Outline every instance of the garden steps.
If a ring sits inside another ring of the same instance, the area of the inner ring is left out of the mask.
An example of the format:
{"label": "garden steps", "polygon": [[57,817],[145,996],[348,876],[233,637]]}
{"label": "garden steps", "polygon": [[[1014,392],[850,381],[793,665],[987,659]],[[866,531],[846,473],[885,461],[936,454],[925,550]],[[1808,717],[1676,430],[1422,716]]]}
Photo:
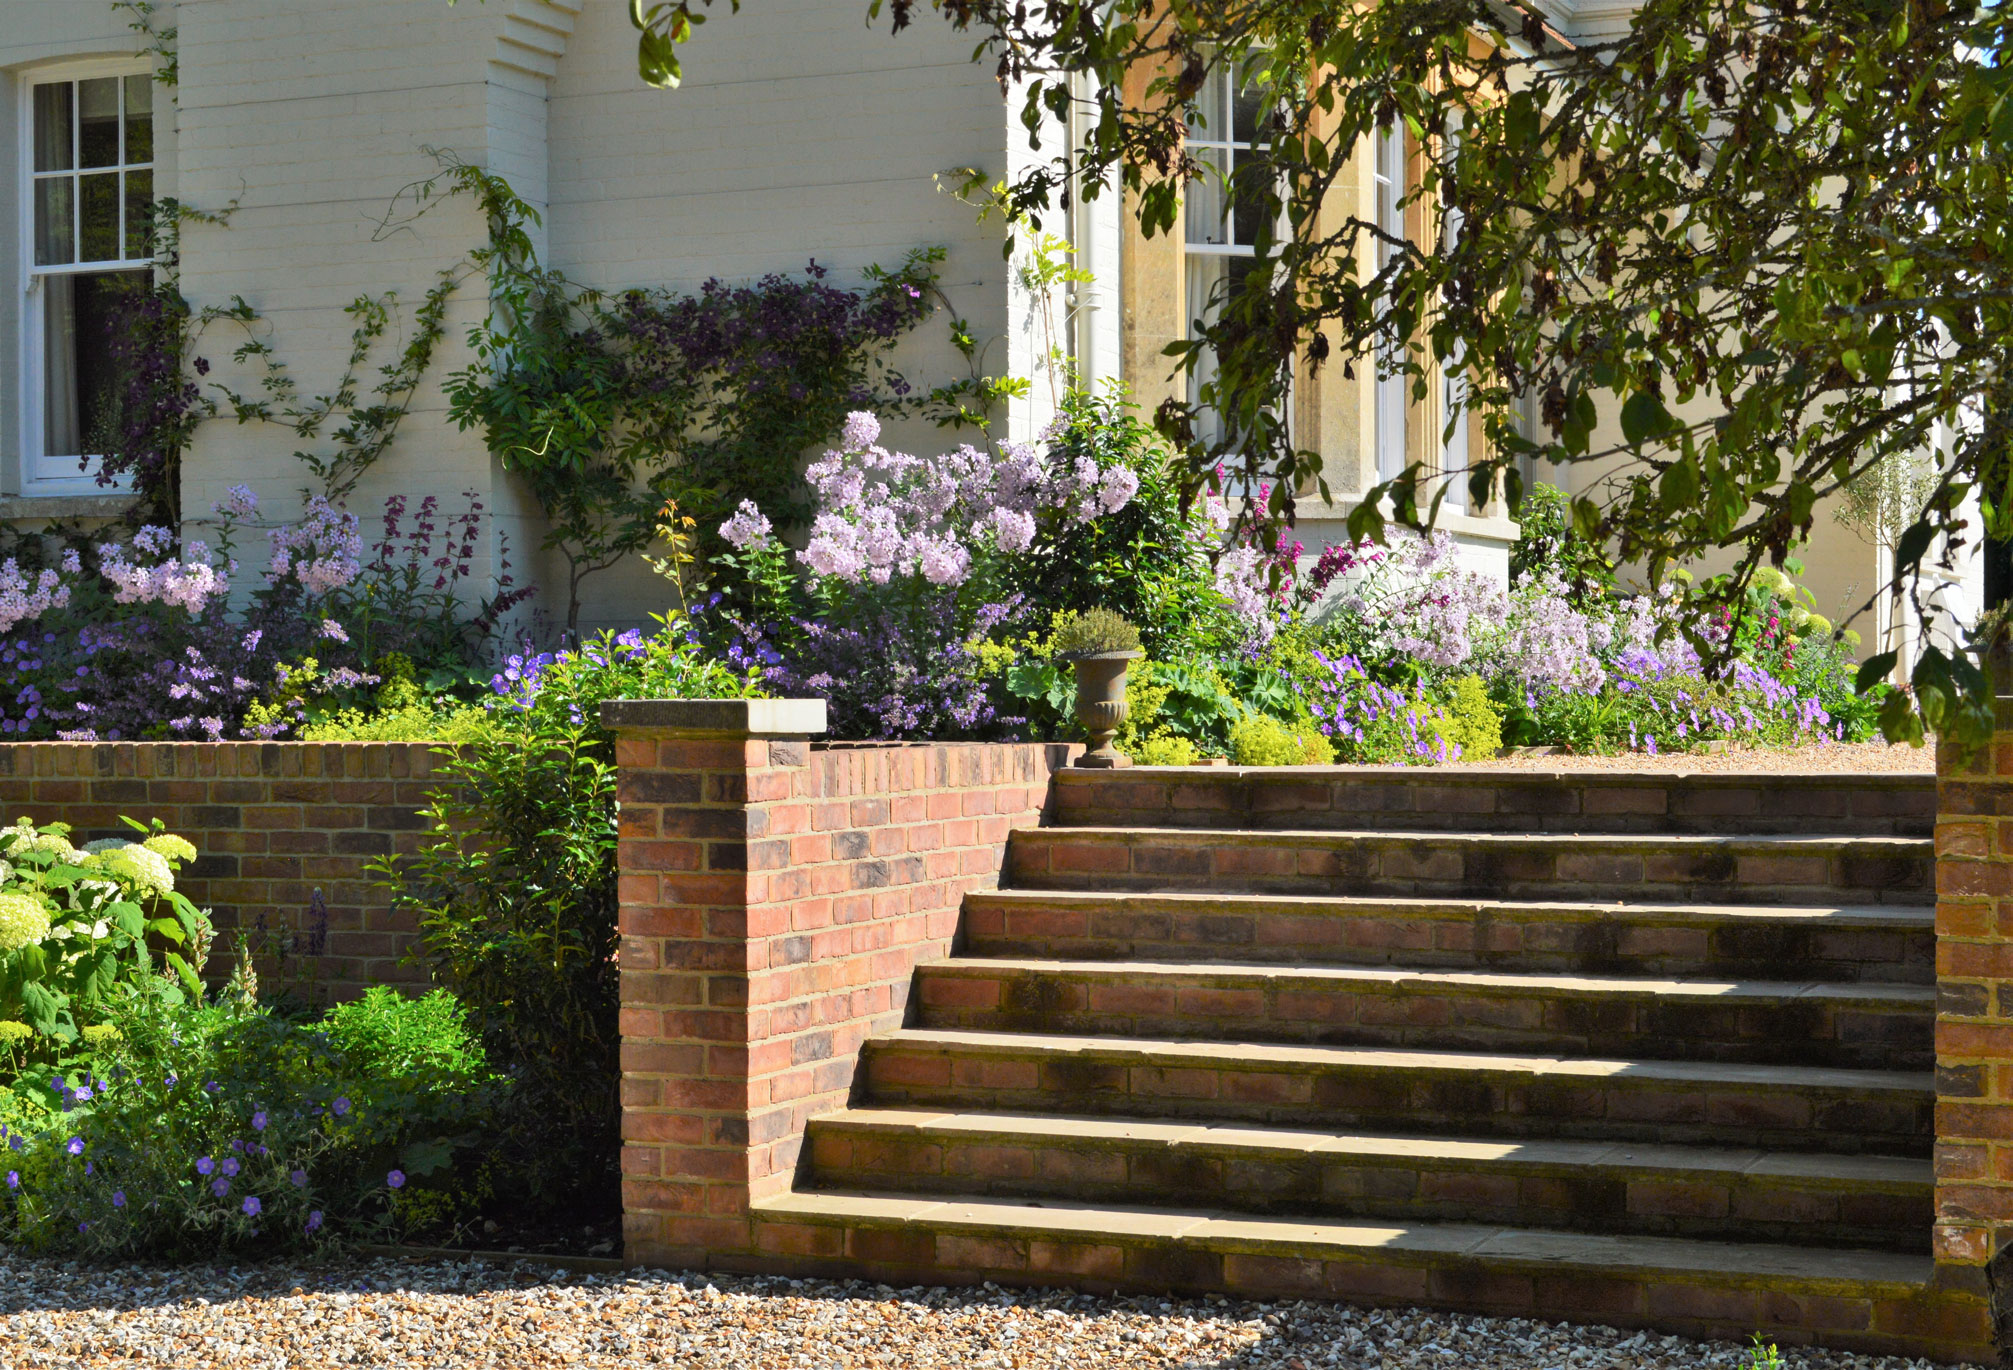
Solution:
{"label": "garden steps", "polygon": [[1598,893],[1604,901],[1820,904],[1931,903],[1935,854],[1931,839],[1893,836],[1513,833],[1075,827],[1019,829],[1009,842],[1004,879],[1016,887],[1118,890],[1232,890],[1245,892],[1554,899]]}
{"label": "garden steps", "polygon": [[1930,1154],[1934,1073],[1686,1061],[1584,1059],[1399,1049],[903,1028],[865,1043],[861,1066],[867,1098],[879,1102],[993,1111],[1080,1113],[1160,1118],[1212,1119],[1378,1131],[1419,1129],[1465,1137],[1555,1137],[1923,1156]]}
{"label": "garden steps", "polygon": [[966,954],[1084,960],[1185,960],[1204,957],[1216,962],[1315,962],[1473,969],[1508,967],[1538,971],[1865,980],[1934,984],[1934,909],[1928,905],[1809,906],[1635,903],[1256,894],[1231,891],[1123,893],[1077,889],[1036,890],[1012,888],[966,895],[962,932]]}
{"label": "garden steps", "polygon": [[998,890],[968,893],[952,956],[917,968],[906,1024],[863,1044],[850,1107],[809,1121],[796,1190],[762,1199],[753,1214],[758,1240],[794,1266],[908,1282],[957,1279],[1344,1298],[1643,1326],[1744,1340],[1751,1334],[1940,1357],[1981,1344],[1982,1294],[1939,1284],[1930,1260],[1935,1083],[1934,781],[1926,775],[1786,776],[1159,767],[1056,775],[1042,827],[1012,833]]}
{"label": "garden steps", "polygon": [[1929,985],[1680,979],[1527,972],[1425,970],[1387,966],[1243,966],[1147,961],[1080,961],[966,956],[919,967],[914,994],[922,1027],[1125,1037],[1285,1042],[1532,1054],[1812,1064],[1880,1070],[1933,1070],[1935,987]]}
{"label": "garden steps", "polygon": [[1154,767],[1113,774],[1070,769],[1054,776],[1049,823],[1055,826],[1223,827],[1426,831],[1787,834],[1930,836],[1935,822],[1936,794],[1933,774],[1908,772],[1794,773],[1569,771],[1547,772],[1434,767],[1337,766],[1276,768]]}
{"label": "garden steps", "polygon": [[1554,1139],[1509,1142],[1068,1115],[959,1112],[872,1106],[817,1118],[811,1129],[812,1164],[822,1183],[835,1188],[1178,1206],[1204,1194],[1237,1211],[1410,1222],[1481,1221],[1524,1227],[1928,1251],[1933,1178],[1928,1160]]}
{"label": "garden steps", "polygon": [[1761,1327],[1782,1341],[1817,1339],[1905,1352],[1933,1345],[1953,1319],[1931,1282],[1933,1265],[1928,1255],[1872,1250],[1551,1231],[1475,1223],[1398,1223],[1336,1219],[1305,1221],[1198,1206],[1160,1207],[1063,1201],[800,1190],[764,1197],[751,1206],[755,1241],[794,1269],[852,1271],[895,1286],[941,1282],[949,1271],[966,1280],[1197,1293],[1224,1292],[1256,1298],[1332,1298],[1354,1302],[1452,1307],[1475,1312],[1641,1326],[1705,1337],[1742,1337]]}

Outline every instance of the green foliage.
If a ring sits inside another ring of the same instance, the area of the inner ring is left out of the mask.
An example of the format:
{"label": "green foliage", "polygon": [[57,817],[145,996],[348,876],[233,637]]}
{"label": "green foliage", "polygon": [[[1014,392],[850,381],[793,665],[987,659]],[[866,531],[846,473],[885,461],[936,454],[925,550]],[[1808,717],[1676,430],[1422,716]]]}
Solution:
{"label": "green foliage", "polygon": [[1169,449],[1140,418],[1121,390],[1113,389],[1097,394],[1074,390],[1063,398],[1057,444],[1065,460],[1087,456],[1102,470],[1129,470],[1140,482],[1132,499],[1121,511],[1067,527],[1014,560],[1001,593],[1018,595],[1037,622],[1053,614],[1098,605],[1138,626],[1143,646],[1153,656],[1170,658],[1194,650],[1198,645],[1229,640],[1234,630],[1220,595],[1215,591],[1211,555],[1216,545],[1215,532],[1186,501]]}
{"label": "green foliage", "polygon": [[1570,497],[1556,486],[1540,482],[1527,491],[1516,515],[1520,533],[1510,552],[1510,572],[1513,583],[1527,577],[1540,578],[1554,572],[1569,586],[1581,594],[1610,592],[1614,587],[1614,564],[1600,543],[1581,532],[1575,524]]}
{"label": "green foliage", "polygon": [[446,382],[451,415],[462,429],[480,428],[491,452],[526,481],[552,524],[544,545],[560,553],[569,566],[567,628],[575,628],[582,580],[650,547],[660,507],[675,497],[709,529],[746,499],[788,524],[802,521],[806,505],[799,463],[801,454],[836,435],[848,410],[869,404],[896,413],[919,403],[888,363],[888,351],[942,298],[936,280],[943,249],[917,249],[896,270],[869,268],[866,288],[850,292],[824,283],[825,270],[813,263],[804,278],[774,275],[739,289],[712,282],[695,294],[631,289],[614,297],[576,287],[526,254],[509,258],[493,283],[494,310],[468,334],[475,361]]}
{"label": "green foliage", "polygon": [[418,920],[417,952],[436,982],[457,994],[489,1056],[516,1081],[496,1143],[497,1157],[529,1208],[556,1208],[582,1199],[606,1205],[615,1183],[619,1117],[616,941],[615,774],[605,741],[576,729],[551,735],[531,732],[511,741],[486,740],[446,765],[422,815],[428,831],[410,860],[383,859],[372,867],[398,903]]}
{"label": "green foliage", "polygon": [[1107,653],[1135,652],[1141,648],[1140,631],[1122,616],[1102,607],[1067,614],[1057,620],[1050,637],[1050,651],[1057,659],[1066,660]]}
{"label": "green foliage", "polygon": [[189,1257],[314,1246],[334,1236],[393,1237],[464,1209],[481,1194],[481,1176],[472,1168],[503,1082],[490,1073],[444,993],[406,1002],[385,991],[370,1007],[314,1024],[295,1023],[235,994],[205,1004],[157,978],[122,986],[116,1004],[120,1030],[46,1070],[15,1079],[0,1095],[0,1123],[10,1135],[9,1186],[0,1196],[0,1233],[28,1247],[100,1258]]}
{"label": "green foliage", "polygon": [[329,1008],[320,1024],[330,1043],[355,1067],[371,1075],[393,1078],[414,1075],[475,1079],[483,1075],[487,1065],[481,1042],[471,1035],[464,1006],[448,991],[439,989],[411,999],[383,985],[370,987],[361,998]]}
{"label": "green foliage", "polygon": [[1240,766],[1326,765],[1335,762],[1336,753],[1332,743],[1310,724],[1294,727],[1268,715],[1253,713],[1231,727],[1229,738],[1231,761]]}
{"label": "green foliage", "polygon": [[197,853],[185,840],[137,825],[145,843],[94,842],[81,851],[69,842],[65,824],[36,828],[26,819],[0,831],[0,1017],[25,1021],[39,1034],[62,1044],[76,1040],[80,1028],[103,1019],[117,990],[162,968],[191,988],[212,931],[207,917],[173,888],[173,873]]}

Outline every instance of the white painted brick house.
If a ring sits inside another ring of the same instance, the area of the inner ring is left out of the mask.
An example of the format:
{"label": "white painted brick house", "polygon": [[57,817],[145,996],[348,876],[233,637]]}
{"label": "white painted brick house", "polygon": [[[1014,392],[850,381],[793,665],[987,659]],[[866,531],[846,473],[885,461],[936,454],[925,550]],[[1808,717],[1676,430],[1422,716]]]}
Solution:
{"label": "white painted brick house", "polygon": [[[680,91],[658,92],[638,82],[625,0],[161,0],[153,24],[175,30],[176,86],[140,80],[157,61],[110,0],[0,0],[0,259],[13,279],[0,294],[0,509],[18,524],[104,512],[112,501],[80,469],[89,423],[78,407],[90,370],[90,279],[107,270],[147,268],[117,228],[94,228],[115,170],[125,197],[172,196],[198,211],[232,210],[227,226],[190,222],[182,235],[181,290],[198,309],[242,296],[306,395],[334,385],[349,347],[351,300],[395,288],[406,310],[484,234],[474,206],[458,199],[386,232],[394,195],[438,170],[437,148],[502,174],[542,215],[540,258],[585,286],[684,286],[801,269],[813,256],[844,282],[923,245],[946,247],[943,288],[986,345],[988,371],[1028,376],[1046,342],[989,225],[939,186],[939,173],[970,166],[998,180],[1029,154],[1017,116],[963,36],[928,18],[900,36],[865,23],[865,0],[760,0],[701,29]],[[1178,386],[1160,347],[1187,331],[1201,290],[1240,255],[1233,231],[1142,240],[1109,196],[1071,213],[1066,229],[1097,281],[1063,302],[1071,349],[1093,378],[1123,378],[1147,409]],[[1301,535],[1312,551],[1340,536],[1349,493],[1414,459],[1456,470],[1465,438],[1443,444],[1444,406],[1414,403],[1333,367],[1300,386],[1293,417],[1302,442],[1321,451],[1337,506],[1303,503]],[[466,361],[460,338],[484,303],[474,282],[453,301],[449,338],[391,448],[349,502],[367,520],[387,495],[474,492],[499,516],[521,579],[541,532],[537,512],[481,443],[446,420],[438,379]],[[200,428],[185,461],[183,508],[200,512],[240,481],[283,510],[309,481],[287,428],[217,419]],[[1822,518],[1811,560],[1824,606],[1872,583],[1878,552]],[[595,581],[586,618],[628,624],[663,606],[663,588],[640,568],[622,568]],[[1502,568],[1515,528],[1493,507],[1443,515],[1477,565]],[[1409,154],[1402,142],[1357,157],[1358,213],[1390,215],[1391,186]],[[963,369],[936,320],[903,342],[897,363],[913,377],[940,382]],[[1566,30],[1596,35],[1626,21],[1630,0],[1557,0]],[[37,244],[37,196],[67,195],[77,241]],[[51,151],[51,139],[99,137],[123,101],[129,138],[111,149]],[[1013,437],[1040,427],[1044,388],[1006,417]],[[894,431],[903,444],[940,445],[948,436],[920,422]],[[200,351],[221,366],[233,342],[212,336]],[[51,126],[58,106],[80,117],[76,131]]]}

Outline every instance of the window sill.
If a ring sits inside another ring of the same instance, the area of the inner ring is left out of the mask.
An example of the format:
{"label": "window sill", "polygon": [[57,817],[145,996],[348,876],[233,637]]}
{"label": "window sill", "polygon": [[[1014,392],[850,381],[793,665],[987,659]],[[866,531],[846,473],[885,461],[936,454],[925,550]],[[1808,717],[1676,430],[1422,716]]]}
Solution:
{"label": "window sill", "polygon": [[130,493],[98,494],[31,496],[0,496],[0,523],[49,522],[68,519],[112,519],[126,514],[138,497]]}

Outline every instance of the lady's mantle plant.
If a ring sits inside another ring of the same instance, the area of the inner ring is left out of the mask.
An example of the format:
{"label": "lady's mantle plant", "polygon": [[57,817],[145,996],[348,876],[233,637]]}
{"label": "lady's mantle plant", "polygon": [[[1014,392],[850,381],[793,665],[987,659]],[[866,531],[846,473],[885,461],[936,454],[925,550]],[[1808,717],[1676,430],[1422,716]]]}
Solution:
{"label": "lady's mantle plant", "polygon": [[76,1041],[80,1028],[106,1020],[117,988],[165,970],[194,987],[194,970],[212,934],[209,919],[174,888],[174,872],[197,855],[186,839],[156,831],[136,843],[112,839],[73,847],[62,824],[37,829],[26,820],[0,830],[0,1020],[23,1021],[37,1033],[59,1041]]}

